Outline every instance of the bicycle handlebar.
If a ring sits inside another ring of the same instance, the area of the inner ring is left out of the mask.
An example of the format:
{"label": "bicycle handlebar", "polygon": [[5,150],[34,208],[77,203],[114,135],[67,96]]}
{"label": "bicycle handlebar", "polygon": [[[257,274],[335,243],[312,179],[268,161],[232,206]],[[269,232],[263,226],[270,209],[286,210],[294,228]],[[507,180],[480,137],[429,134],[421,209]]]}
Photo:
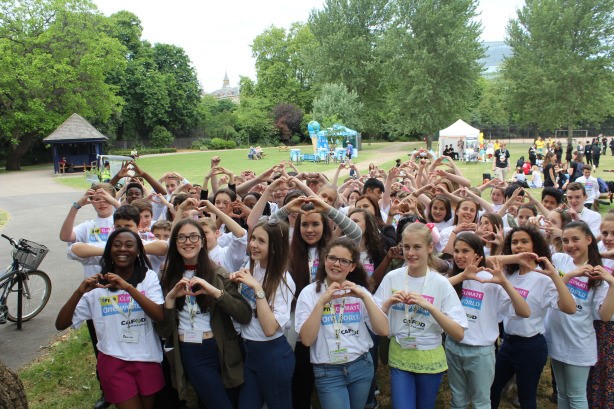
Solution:
{"label": "bicycle handlebar", "polygon": [[9,241],[12,246],[19,250],[29,253],[34,254],[27,246],[22,246],[16,243],[14,239],[4,234],[0,234],[0,236],[4,238]]}

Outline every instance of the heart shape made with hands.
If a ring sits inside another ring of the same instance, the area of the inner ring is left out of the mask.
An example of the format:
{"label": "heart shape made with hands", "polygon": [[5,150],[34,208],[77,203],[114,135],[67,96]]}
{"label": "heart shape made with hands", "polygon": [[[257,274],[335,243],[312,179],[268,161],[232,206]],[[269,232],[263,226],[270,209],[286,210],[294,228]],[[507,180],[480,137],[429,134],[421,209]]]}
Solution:
{"label": "heart shape made with hands", "polygon": [[337,290],[332,293],[333,298],[338,298],[343,297],[352,291],[348,288],[343,288]]}

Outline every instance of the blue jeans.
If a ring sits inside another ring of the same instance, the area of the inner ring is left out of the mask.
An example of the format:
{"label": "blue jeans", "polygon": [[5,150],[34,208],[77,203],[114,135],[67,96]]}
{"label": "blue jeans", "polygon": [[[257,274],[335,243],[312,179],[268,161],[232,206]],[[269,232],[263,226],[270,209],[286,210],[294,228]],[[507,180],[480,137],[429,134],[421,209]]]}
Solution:
{"label": "blue jeans", "polygon": [[392,405],[393,409],[434,409],[436,398],[443,377],[443,373],[431,374],[424,374],[404,371],[396,368],[391,368],[391,391]]}
{"label": "blue jeans", "polygon": [[284,335],[275,339],[267,341],[253,341],[244,339],[246,354],[244,365],[244,384],[240,393],[239,404],[239,409],[261,409],[264,402],[269,409],[287,409],[292,407],[291,381],[295,363],[294,354]]}
{"label": "blue jeans", "polygon": [[220,361],[217,344],[214,338],[203,340],[201,344],[180,342],[179,347],[181,355],[182,363],[187,378],[197,394],[200,401],[206,405],[206,407],[215,408],[232,409],[231,403],[221,379],[221,372]]}
{"label": "blue jeans", "polygon": [[459,343],[455,341],[450,337],[446,337],[446,355],[448,366],[448,379],[452,395],[451,400],[451,408],[458,409],[466,409],[471,401],[473,409],[490,409],[491,405],[490,398],[490,387],[494,379],[495,367],[495,345],[481,346],[472,346]]}
{"label": "blue jeans", "polygon": [[588,409],[587,390],[587,385],[590,368],[590,366],[579,366],[568,364],[552,359],[552,368],[557,382],[558,404],[558,409]]}
{"label": "blue jeans", "polygon": [[369,390],[374,374],[373,362],[370,353],[366,352],[354,361],[343,364],[314,364],[313,366],[316,388],[322,408],[327,409],[349,408],[354,409],[363,409],[367,401]]}
{"label": "blue jeans", "polygon": [[495,371],[495,377],[491,390],[491,408],[496,409],[499,405],[503,389],[515,373],[518,390],[518,397],[522,409],[532,409],[537,407],[536,400],[536,395],[540,377],[547,359],[547,345],[543,335],[539,334],[529,338],[511,335],[506,335],[496,358]]}

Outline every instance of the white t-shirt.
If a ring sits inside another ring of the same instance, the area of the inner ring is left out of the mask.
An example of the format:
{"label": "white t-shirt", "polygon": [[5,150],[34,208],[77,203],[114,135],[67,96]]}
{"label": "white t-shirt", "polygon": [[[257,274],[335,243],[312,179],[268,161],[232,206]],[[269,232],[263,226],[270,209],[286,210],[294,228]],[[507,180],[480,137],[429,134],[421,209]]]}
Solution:
{"label": "white t-shirt", "polygon": [[[105,354],[125,361],[162,362],[162,350],[159,337],[153,327],[152,321],[126,291],[120,290],[115,292],[101,288],[96,288],[83,295],[76,308],[72,318],[73,328],[78,328],[84,320],[92,319],[95,327],[98,340],[97,348]],[[142,282],[137,285],[137,290],[158,305],[165,303],[157,274],[150,269]],[[139,339],[136,343],[122,341],[122,336],[126,335],[125,331],[131,331],[134,339]],[[112,299],[122,312],[121,314],[113,304]]]}
{"label": "white t-shirt", "polygon": [[75,242],[88,243],[93,243],[106,242],[113,229],[113,215],[105,218],[96,217],[95,219],[84,222],[74,227],[73,231],[76,237]]}
{"label": "white t-shirt", "polygon": [[[387,273],[384,278],[374,297],[379,308],[394,293],[398,291],[413,291],[419,293],[435,307],[464,328],[468,329],[468,323],[464,309],[453,287],[445,277],[429,269],[425,277],[415,278],[408,275],[408,270],[405,266]],[[389,336],[404,337],[410,335],[416,337],[417,349],[422,350],[431,350],[441,345],[443,330],[428,311],[414,305],[408,306],[402,303],[397,303],[392,305],[388,313],[389,325]]]}
{"label": "white t-shirt", "polygon": [[580,219],[586,222],[594,236],[599,237],[601,233],[600,230],[601,221],[602,219],[599,213],[589,209],[584,208],[580,214]]}
{"label": "white t-shirt", "polygon": [[361,253],[360,251],[360,261],[370,278],[372,276],[375,269],[374,263],[372,258],[370,257],[366,251],[362,251]]}
{"label": "white t-shirt", "polygon": [[530,307],[531,313],[529,318],[524,318],[516,316],[503,317],[504,327],[506,334],[526,337],[531,337],[545,332],[545,325],[544,321],[547,313],[550,308],[558,308],[558,293],[554,284],[548,276],[534,271],[531,271],[521,275],[517,272],[507,277],[509,281],[519,294],[526,300]]}
{"label": "white t-shirt", "polygon": [[[243,338],[254,341],[265,341],[275,339],[283,335],[283,329],[290,321],[291,305],[296,289],[293,279],[289,273],[285,271],[284,276],[286,283],[282,280],[275,293],[272,308],[274,315],[279,327],[273,336],[267,337],[264,332],[256,315],[251,319],[250,323],[241,326],[241,333]],[[248,302],[255,313],[256,310],[256,300],[254,290],[244,284],[240,284],[239,291]],[[262,285],[266,270],[260,267],[259,263],[256,263],[253,270],[253,277]]]}
{"label": "white t-shirt", "polygon": [[308,262],[310,274],[310,283],[314,281],[320,264],[318,249],[318,248],[314,246],[315,247],[309,247],[308,252]]}
{"label": "white t-shirt", "polygon": [[209,252],[210,259],[230,272],[238,271],[244,263],[246,258],[247,242],[247,233],[240,237],[236,237],[233,233],[229,244],[225,247],[220,246],[219,244]]}
{"label": "white t-shirt", "polygon": [[[356,297],[345,297],[331,301],[335,311],[334,321],[341,322],[340,339],[340,349],[347,349],[348,362],[353,361],[366,352],[374,345],[372,339],[366,327],[372,328],[367,310],[362,300]],[[315,364],[331,364],[330,351],[337,350],[337,344],[331,307],[328,303],[324,309],[317,338],[310,349],[310,361]],[[321,285],[320,292],[316,292],[316,283],[312,283],[304,288],[297,301],[295,317],[295,329],[299,334],[303,325],[312,312],[318,300],[325,290],[325,285]],[[368,297],[373,297],[367,289],[360,287]],[[339,315],[343,306],[343,320]]]}
{"label": "white t-shirt", "polygon": [[[446,246],[451,237],[454,230],[456,226],[455,225],[451,225],[440,232],[440,237],[439,242],[436,246],[436,248],[442,247],[440,248],[442,249],[437,251],[442,251]],[[455,235],[453,239],[454,239],[459,236],[466,233],[469,233],[469,231],[461,231]]]}
{"label": "white t-shirt", "polygon": [[[203,313],[196,301],[194,296],[190,296],[186,296],[186,301],[182,310],[177,310],[179,321],[178,330],[178,334],[184,334],[186,330],[193,330],[201,332],[210,332],[212,331],[210,323],[210,316],[209,312]],[[182,276],[190,279],[194,277],[195,271],[193,270],[186,270]],[[190,319],[191,311],[194,311],[193,323],[191,319]]]}
{"label": "white t-shirt", "polygon": [[[547,329],[545,335],[548,346],[548,350],[550,357],[567,364],[582,366],[593,366],[597,361],[597,344],[596,335],[593,325],[593,317],[598,311],[607,293],[609,286],[604,282],[598,287],[589,288],[587,276],[571,278],[567,286],[576,304],[576,312],[572,315],[565,314],[559,310],[553,310],[549,313]],[[562,276],[577,268],[573,261],[572,257],[564,253],[557,253],[552,256],[553,264]]]}
{"label": "white t-shirt", "polygon": [[599,191],[599,187],[597,179],[591,176],[588,178],[581,176],[574,181],[581,184],[584,186],[587,196],[585,203],[592,203],[599,198],[600,193]]}
{"label": "white t-shirt", "polygon": [[532,172],[532,187],[536,188],[540,188],[543,187],[543,182],[541,174],[542,173],[537,170],[536,170]]}
{"label": "white t-shirt", "polygon": [[[465,332],[464,337],[461,343],[474,346],[484,346],[493,345],[499,335],[498,316],[516,316],[513,305],[509,296],[499,284],[483,283],[473,280],[465,280],[462,284],[462,292],[461,303],[465,311],[468,323],[468,328]],[[485,280],[493,277],[489,272],[478,272],[478,277]]]}

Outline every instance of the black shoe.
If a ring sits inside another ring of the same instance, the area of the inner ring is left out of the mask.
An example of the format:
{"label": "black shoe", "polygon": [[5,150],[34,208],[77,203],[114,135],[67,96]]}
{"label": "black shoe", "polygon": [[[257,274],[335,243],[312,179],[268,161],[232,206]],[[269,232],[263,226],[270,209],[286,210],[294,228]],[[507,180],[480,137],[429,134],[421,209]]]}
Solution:
{"label": "black shoe", "polygon": [[111,404],[105,400],[104,395],[102,395],[100,399],[96,401],[94,405],[94,409],[104,409],[108,408]]}

